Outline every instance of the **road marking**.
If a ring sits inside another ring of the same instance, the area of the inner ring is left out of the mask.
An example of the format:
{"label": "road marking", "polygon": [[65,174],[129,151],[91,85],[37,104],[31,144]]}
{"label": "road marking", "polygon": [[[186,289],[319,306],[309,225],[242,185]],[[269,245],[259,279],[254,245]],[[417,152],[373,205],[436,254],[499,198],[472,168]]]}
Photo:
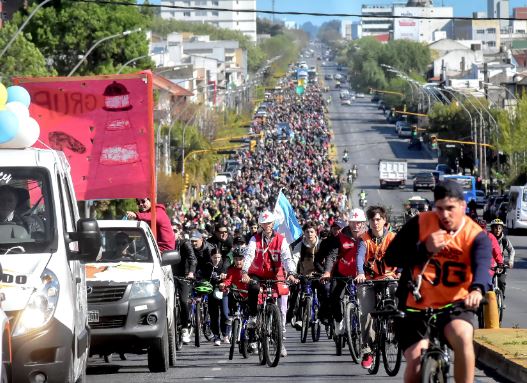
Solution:
{"label": "road marking", "polygon": [[220,367],[215,367],[210,370],[214,371],[220,371],[223,369]]}
{"label": "road marking", "polygon": [[224,364],[229,362],[226,360],[220,360],[216,362],[219,364]]}
{"label": "road marking", "polygon": [[208,377],[204,377],[203,380],[206,381],[212,380],[215,378],[212,376],[206,376]]}

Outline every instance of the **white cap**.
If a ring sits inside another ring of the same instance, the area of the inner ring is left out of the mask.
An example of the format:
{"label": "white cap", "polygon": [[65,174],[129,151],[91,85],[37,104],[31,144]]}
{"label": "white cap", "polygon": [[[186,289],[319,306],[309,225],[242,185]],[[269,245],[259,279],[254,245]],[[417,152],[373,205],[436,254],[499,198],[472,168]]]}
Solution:
{"label": "white cap", "polygon": [[352,222],[364,222],[366,221],[366,217],[364,212],[362,209],[356,208],[354,209],[352,209],[349,215],[349,221]]}
{"label": "white cap", "polygon": [[273,213],[268,210],[264,210],[259,216],[258,221],[259,224],[268,223],[272,223],[275,221],[275,217]]}

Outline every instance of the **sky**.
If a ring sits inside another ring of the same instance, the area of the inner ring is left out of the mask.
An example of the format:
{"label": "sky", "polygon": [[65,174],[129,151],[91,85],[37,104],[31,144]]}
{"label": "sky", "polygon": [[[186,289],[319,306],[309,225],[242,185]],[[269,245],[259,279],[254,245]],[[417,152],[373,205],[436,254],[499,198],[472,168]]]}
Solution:
{"label": "sky", "polygon": [[[295,0],[275,0],[275,11],[304,11],[334,13],[345,13],[360,14],[362,4],[372,5],[377,4],[392,4],[394,0]],[[487,0],[434,0],[434,6],[452,6],[454,9],[454,16],[471,16],[474,11],[487,11]],[[335,18],[333,17],[328,17],[277,15],[275,19],[284,19],[294,21],[301,23],[310,21],[317,26],[324,22]],[[264,10],[272,10],[272,0],[257,0],[257,8]],[[509,0],[511,18],[513,7],[527,6],[527,0]],[[263,17],[271,18],[270,14]],[[404,0],[399,0],[398,2],[407,2]],[[357,18],[350,18],[351,21]]]}

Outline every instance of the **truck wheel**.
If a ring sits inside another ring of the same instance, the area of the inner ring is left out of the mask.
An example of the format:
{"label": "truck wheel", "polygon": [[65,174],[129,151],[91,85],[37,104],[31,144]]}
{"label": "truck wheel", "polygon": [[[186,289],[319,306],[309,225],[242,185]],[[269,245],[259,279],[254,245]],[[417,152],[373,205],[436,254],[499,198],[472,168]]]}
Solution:
{"label": "truck wheel", "polygon": [[173,368],[176,364],[176,354],[177,346],[176,348],[177,338],[174,321],[173,319],[172,324],[168,330],[169,353],[169,365]]}
{"label": "truck wheel", "polygon": [[163,334],[161,338],[157,338],[153,340],[151,345],[148,350],[148,367],[151,372],[166,372],[169,367],[169,350],[168,331],[168,327],[166,322]]}

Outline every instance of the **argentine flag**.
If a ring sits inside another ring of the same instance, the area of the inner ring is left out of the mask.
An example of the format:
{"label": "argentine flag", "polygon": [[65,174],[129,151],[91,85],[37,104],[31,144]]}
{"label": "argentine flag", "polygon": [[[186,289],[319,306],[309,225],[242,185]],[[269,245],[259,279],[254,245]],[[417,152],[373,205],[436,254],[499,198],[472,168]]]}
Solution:
{"label": "argentine flag", "polygon": [[294,210],[292,206],[284,194],[280,191],[274,210],[276,220],[275,222],[274,229],[284,236],[289,245],[302,236],[302,229],[296,217]]}

